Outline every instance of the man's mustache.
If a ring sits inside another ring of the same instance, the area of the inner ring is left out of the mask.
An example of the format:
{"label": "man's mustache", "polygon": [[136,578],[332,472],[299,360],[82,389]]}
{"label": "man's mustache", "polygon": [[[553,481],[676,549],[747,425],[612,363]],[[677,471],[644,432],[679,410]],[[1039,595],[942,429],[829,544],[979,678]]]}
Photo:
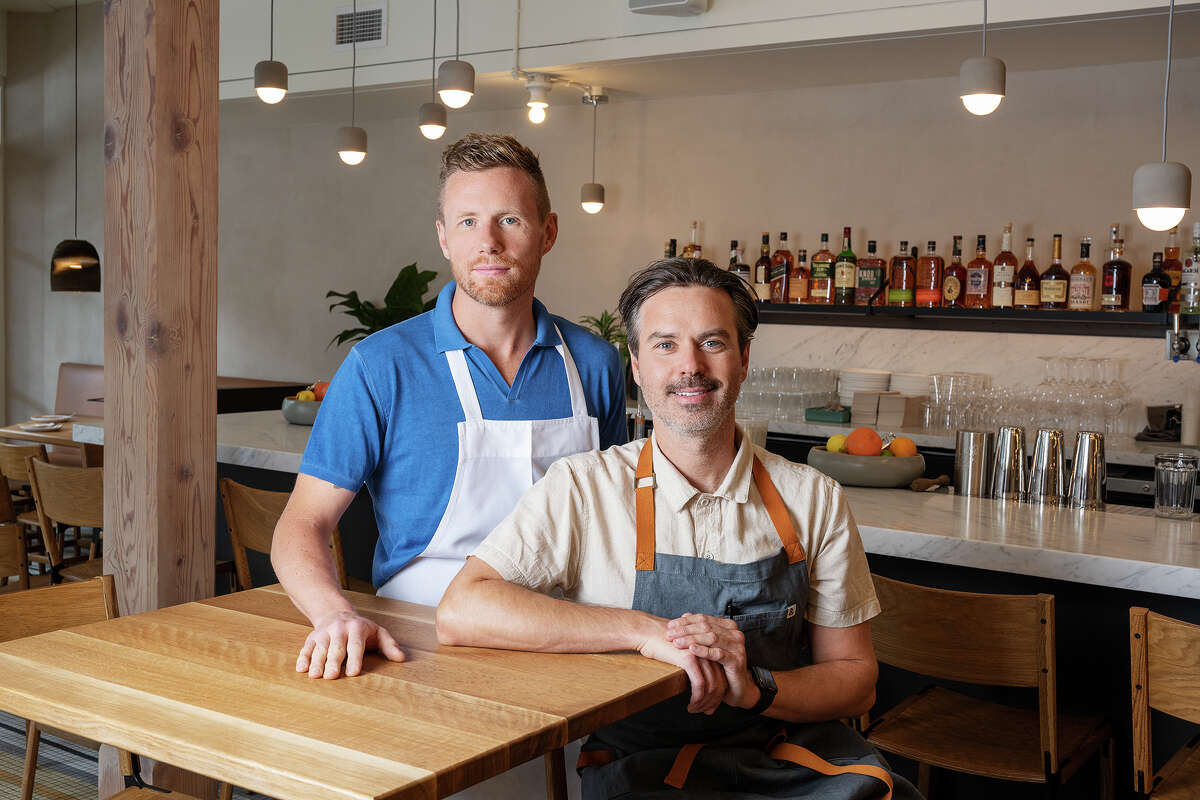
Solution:
{"label": "man's mustache", "polygon": [[491,266],[498,265],[504,266],[510,268],[516,268],[518,265],[516,261],[510,257],[499,255],[494,256],[479,258],[472,261],[468,267],[472,269],[487,265]]}
{"label": "man's mustache", "polygon": [[673,393],[695,390],[710,391],[723,387],[723,383],[717,380],[703,376],[694,376],[669,385],[666,392]]}

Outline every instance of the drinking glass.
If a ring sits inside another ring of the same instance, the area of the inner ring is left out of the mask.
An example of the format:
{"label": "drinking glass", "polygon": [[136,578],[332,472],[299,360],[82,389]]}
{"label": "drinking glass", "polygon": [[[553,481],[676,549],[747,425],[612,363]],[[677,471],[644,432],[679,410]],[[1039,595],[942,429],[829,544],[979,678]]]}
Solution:
{"label": "drinking glass", "polygon": [[1194,504],[1199,459],[1195,456],[1183,453],[1164,453],[1155,455],[1155,516],[1179,519],[1187,519],[1192,515]]}

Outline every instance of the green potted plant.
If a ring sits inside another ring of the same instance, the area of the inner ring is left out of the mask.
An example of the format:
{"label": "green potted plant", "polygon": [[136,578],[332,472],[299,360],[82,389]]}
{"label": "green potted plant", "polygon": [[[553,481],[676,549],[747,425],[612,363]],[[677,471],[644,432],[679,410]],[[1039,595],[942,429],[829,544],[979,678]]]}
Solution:
{"label": "green potted plant", "polygon": [[368,300],[361,300],[356,291],[344,292],[328,291],[325,298],[336,297],[341,299],[329,306],[329,312],[341,307],[343,312],[358,321],[359,327],[347,328],[332,338],[329,346],[358,341],[378,331],[432,309],[436,302],[436,296],[425,301],[430,281],[438,276],[434,270],[418,270],[415,262],[402,268],[386,293],[384,304],[380,306]]}
{"label": "green potted plant", "polygon": [[579,320],[580,324],[616,347],[622,359],[627,395],[630,399],[636,399],[636,386],[633,380],[630,362],[630,356],[626,330],[620,318],[607,310],[603,310],[599,316],[584,316]]}

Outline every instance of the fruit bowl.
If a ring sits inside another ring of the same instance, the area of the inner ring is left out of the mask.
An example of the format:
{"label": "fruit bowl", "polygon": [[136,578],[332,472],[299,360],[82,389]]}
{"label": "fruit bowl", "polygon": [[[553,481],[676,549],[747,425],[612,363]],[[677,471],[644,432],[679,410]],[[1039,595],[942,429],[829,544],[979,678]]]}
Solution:
{"label": "fruit bowl", "polygon": [[321,401],[300,401],[294,396],[284,397],[281,410],[283,416],[289,423],[310,426],[314,424],[318,412],[321,405]]}
{"label": "fruit bowl", "polygon": [[922,455],[903,457],[864,456],[830,452],[823,446],[811,448],[806,463],[842,484],[850,486],[890,488],[906,486],[925,472],[925,461]]}

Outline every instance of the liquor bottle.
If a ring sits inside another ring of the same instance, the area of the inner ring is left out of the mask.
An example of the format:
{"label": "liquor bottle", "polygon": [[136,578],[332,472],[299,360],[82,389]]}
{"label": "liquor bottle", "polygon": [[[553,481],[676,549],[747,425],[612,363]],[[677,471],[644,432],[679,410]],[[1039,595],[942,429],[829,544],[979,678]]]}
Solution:
{"label": "liquor bottle", "polygon": [[1152,269],[1142,278],[1142,312],[1157,313],[1167,311],[1172,291],[1171,278],[1164,268],[1163,252],[1153,252]]}
{"label": "liquor bottle", "polygon": [[667,240],[664,246],[664,258],[674,258],[677,254],[677,240],[673,238]]}
{"label": "liquor bottle", "polygon": [[954,307],[961,308],[964,304],[964,296],[963,292],[966,282],[967,275],[966,268],[961,262],[962,252],[962,235],[954,235],[953,240],[951,262],[945,268],[942,290],[942,303],[944,307]]}
{"label": "liquor bottle", "polygon": [[1182,263],[1179,258],[1180,250],[1177,239],[1177,226],[1169,231],[1167,243],[1164,249],[1164,256],[1163,269],[1170,276],[1172,284],[1168,312],[1179,313],[1179,298],[1182,274]]}
{"label": "liquor bottle", "polygon": [[1042,309],[1059,310],[1067,308],[1068,292],[1071,277],[1062,264],[1062,234],[1054,234],[1052,246],[1052,263],[1040,276],[1040,300]]}
{"label": "liquor bottle", "polygon": [[936,241],[927,241],[927,253],[917,261],[916,270],[916,279],[915,302],[918,307],[933,308],[940,307],[942,302],[942,288],[944,265],[943,259],[936,254]]}
{"label": "liquor bottle", "polygon": [[781,232],[777,249],[772,255],[769,275],[771,299],[771,303],[787,303],[789,294],[789,283],[790,275],[794,266],[794,257],[788,248],[787,233]]}
{"label": "liquor bottle", "polygon": [[[869,240],[867,246],[867,256],[858,261],[855,295],[855,304],[864,306],[869,304],[884,283],[884,274],[887,268],[887,264],[885,260],[877,255],[877,241]],[[877,298],[880,305],[886,305],[886,297]]]}
{"label": "liquor bottle", "polygon": [[1012,250],[1012,230],[1013,224],[1009,221],[1006,225],[1002,234],[1001,250],[998,254],[993,266],[992,285],[992,308],[1011,308],[1014,303],[1014,290],[1013,286],[1016,279],[1018,260]]}
{"label": "liquor bottle", "polygon": [[1033,259],[1035,241],[1032,236],[1026,239],[1026,260],[1017,274],[1013,287],[1012,305],[1016,308],[1025,310],[1038,308],[1041,302],[1040,295],[1040,273]]}
{"label": "liquor bottle", "polygon": [[752,277],[750,267],[744,263],[742,251],[737,240],[731,240],[730,245],[730,251],[729,270],[745,280],[749,283],[752,283]]}
{"label": "liquor bottle", "polygon": [[810,303],[828,305],[832,303],[833,295],[833,253],[828,249],[829,233],[821,233],[821,249],[811,258]]}
{"label": "liquor bottle", "polygon": [[1068,306],[1069,310],[1086,311],[1092,311],[1096,309],[1097,292],[1096,287],[1096,269],[1090,260],[1091,237],[1082,237],[1080,247],[1080,261],[1071,269],[1068,298]]}
{"label": "liquor bottle", "polygon": [[991,308],[992,264],[986,257],[986,235],[979,234],[977,238],[976,256],[967,266],[966,273],[967,277],[964,304],[966,308],[983,309]]}
{"label": "liquor bottle", "polygon": [[901,241],[898,254],[891,259],[888,295],[888,305],[900,307],[913,307],[915,303],[915,292],[916,280],[915,261],[908,249],[908,241]]}
{"label": "liquor bottle", "polygon": [[1101,297],[1101,311],[1128,311],[1130,306],[1130,296],[1132,265],[1123,259],[1124,241],[1119,234],[1119,223],[1114,223],[1110,228],[1110,257],[1101,269],[1102,292]]}
{"label": "liquor bottle", "polygon": [[702,258],[702,249],[697,240],[698,232],[698,221],[693,220],[691,224],[690,235],[690,242],[683,248],[682,257],[687,258]]}
{"label": "liquor bottle", "polygon": [[1195,222],[1193,226],[1192,253],[1185,261],[1182,270],[1179,297],[1180,313],[1191,314],[1200,313],[1200,222]]}
{"label": "liquor bottle", "polygon": [[797,251],[795,265],[789,278],[788,303],[803,303],[809,300],[809,286],[810,274],[807,259],[807,250],[802,248]]}
{"label": "liquor bottle", "polygon": [[856,278],[857,258],[851,247],[851,228],[847,226],[843,228],[842,243],[842,248],[836,258],[834,269],[834,304],[845,306],[854,305]]}
{"label": "liquor bottle", "polygon": [[763,232],[760,247],[760,256],[753,266],[754,284],[758,299],[762,302],[770,302],[770,271],[771,263],[769,237],[769,232]]}

